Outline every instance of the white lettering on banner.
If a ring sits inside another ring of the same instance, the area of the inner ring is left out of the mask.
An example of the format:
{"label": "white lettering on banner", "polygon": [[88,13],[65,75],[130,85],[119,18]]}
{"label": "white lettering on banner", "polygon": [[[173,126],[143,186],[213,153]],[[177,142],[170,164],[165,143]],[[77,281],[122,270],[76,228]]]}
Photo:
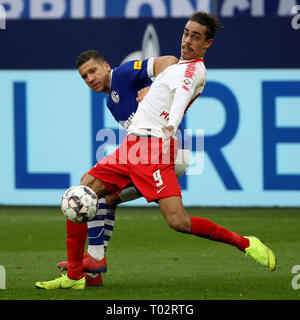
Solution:
{"label": "white lettering on banner", "polygon": [[0,5],[5,6],[6,6],[6,18],[9,19],[15,19],[20,17],[24,8],[24,4],[23,0],[0,0]]}
{"label": "white lettering on banner", "polygon": [[[34,19],[55,19],[62,18],[64,15],[66,8],[66,3],[65,1],[57,0],[31,0],[30,11],[30,17]],[[49,5],[48,6],[50,5],[51,9],[46,10],[45,6]]]}
{"label": "white lettering on banner", "polygon": [[[251,10],[251,16],[259,17],[265,15],[265,0],[224,0],[220,11],[220,15],[224,17],[231,17],[235,15],[235,10],[242,11],[249,9]],[[297,4],[297,0],[279,0],[278,9],[278,16],[287,16],[291,15],[291,8]]]}
{"label": "white lettering on banner", "polygon": [[250,7],[249,4],[248,0],[224,0],[223,4],[222,5],[220,15],[224,17],[229,17],[234,16],[234,12],[236,9],[240,11],[246,10]]}
{"label": "white lettering on banner", "polygon": [[[187,17],[197,11],[211,12],[214,6],[217,14],[221,17],[232,17],[248,10],[249,16],[259,17],[276,12],[278,16],[291,16],[291,8],[299,4],[299,0],[278,0],[270,10],[266,4],[266,0],[222,0],[219,11],[213,4],[214,0],[114,0],[116,5],[112,6],[110,0],[0,0],[0,4],[6,9],[6,19],[21,19],[25,18],[36,19],[56,19],[69,18],[74,19],[115,17],[138,18],[143,16],[143,8],[147,6],[150,10],[150,16],[154,18],[174,17],[172,18]],[[110,5],[109,11],[107,14],[106,9]]]}
{"label": "white lettering on banner", "polygon": [[[194,13],[194,9],[190,2],[186,0],[172,0],[171,5],[171,13],[172,17],[184,17],[190,15],[191,15]],[[182,7],[181,5],[184,3],[184,4]]]}
{"label": "white lettering on banner", "polygon": [[292,11],[292,8],[297,5],[297,0],[281,0],[279,1],[278,10],[278,16],[287,16],[291,15]]}
{"label": "white lettering on banner", "polygon": [[208,0],[197,0],[196,5],[196,9],[189,0],[171,0],[171,9],[170,7],[172,17],[186,17],[191,16],[194,12],[199,11],[211,12],[210,11],[210,1]]}
{"label": "white lettering on banner", "polygon": [[[300,131],[298,106],[300,102],[300,72],[296,69],[247,69],[239,70],[230,69],[226,70],[209,70],[209,80],[203,95],[197,99],[186,114],[184,135],[188,147],[191,151],[186,172],[187,180],[186,188],[183,192],[185,203],[190,206],[278,206],[295,207],[300,205],[300,162],[300,150],[298,141]],[[91,91],[78,80],[77,70],[30,70],[26,71],[0,70],[0,86],[3,90],[0,96],[0,104],[8,107],[1,110],[3,118],[7,119],[0,127],[0,136],[6,136],[1,146],[5,155],[1,160],[5,169],[0,172],[0,203],[10,205],[57,205],[57,200],[61,195],[61,187],[57,184],[57,189],[45,187],[43,175],[37,174],[38,181],[31,175],[40,172],[49,174],[64,173],[69,175],[71,185],[80,180],[81,172],[94,164],[90,155],[95,155],[98,161],[116,149],[116,143],[123,141],[126,135],[126,130],[116,132],[118,125],[107,108],[105,93],[96,100],[91,99]],[[114,129],[101,130],[95,134],[96,128],[92,128],[90,118],[100,121],[101,127]],[[20,141],[16,138],[20,133],[27,138],[21,142],[25,147],[15,160],[14,155],[20,148]],[[22,164],[27,155],[28,167],[17,168],[16,159]],[[73,94],[66,97],[62,83],[68,83],[68,90]],[[25,111],[29,118],[13,116]],[[143,199],[136,201],[130,205],[144,205]],[[23,186],[16,186],[16,178],[22,179]],[[78,153],[78,141],[86,141],[80,147],[82,152]],[[30,188],[32,180],[36,181],[35,189]],[[206,134],[200,133],[198,128],[204,128]],[[247,86],[240,80],[247,79]],[[47,119],[48,126],[45,126],[43,119]],[[240,188],[234,186],[235,180]],[[78,125],[83,129],[78,132]],[[46,91],[53,94],[45,95]],[[45,139],[50,142],[45,144]]]}
{"label": "white lettering on banner", "polygon": [[6,13],[5,9],[1,4],[0,6],[0,29],[6,29]]}
{"label": "white lettering on banner", "polygon": [[85,18],[85,0],[71,0],[71,4],[70,13],[72,18],[78,18],[76,19]]}
{"label": "white lettering on banner", "polygon": [[200,11],[211,12],[211,1],[209,0],[197,0],[196,4],[197,6],[195,11]]}
{"label": "white lettering on banner", "polygon": [[[251,16],[259,17],[265,15],[265,0],[224,0],[220,12],[220,16],[227,17],[233,17],[236,10],[240,11],[244,11],[248,9],[252,10],[251,11]],[[292,7],[297,5],[297,0],[279,0],[277,12],[278,16],[287,16],[291,15],[291,11]]]}
{"label": "white lettering on banner", "polygon": [[258,17],[260,16],[264,16],[264,0],[252,0],[251,3],[251,15]]}
{"label": "white lettering on banner", "polygon": [[143,5],[148,5],[151,7],[152,13],[152,17],[159,18],[166,17],[167,15],[167,10],[164,1],[160,0],[128,0],[125,9],[125,17],[132,18],[136,18],[140,16],[139,14],[140,10]]}
{"label": "white lettering on banner", "polygon": [[94,18],[104,18],[105,16],[105,0],[91,0],[91,17]]}

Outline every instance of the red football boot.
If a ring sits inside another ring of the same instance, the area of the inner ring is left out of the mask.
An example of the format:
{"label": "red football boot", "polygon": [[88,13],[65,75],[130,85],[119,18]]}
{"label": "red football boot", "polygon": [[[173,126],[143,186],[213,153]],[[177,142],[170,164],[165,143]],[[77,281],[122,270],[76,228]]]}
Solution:
{"label": "red football boot", "polygon": [[101,275],[99,274],[90,274],[84,273],[84,274],[86,281],[86,286],[89,287],[102,287],[103,285],[103,280]]}
{"label": "red football boot", "polygon": [[[83,261],[84,272],[91,273],[96,273],[100,274],[101,273],[105,273],[107,270],[106,262],[106,258],[104,255],[104,258],[100,260],[98,260],[94,258],[87,252],[84,256]],[[59,262],[57,265],[58,268],[62,270],[68,270],[68,264],[65,260],[64,262]]]}

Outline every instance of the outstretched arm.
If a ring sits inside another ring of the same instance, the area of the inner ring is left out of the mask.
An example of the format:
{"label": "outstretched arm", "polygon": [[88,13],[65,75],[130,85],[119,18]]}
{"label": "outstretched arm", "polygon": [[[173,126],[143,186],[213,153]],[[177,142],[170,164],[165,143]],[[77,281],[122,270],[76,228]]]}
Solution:
{"label": "outstretched arm", "polygon": [[[154,77],[158,76],[158,74],[165,70],[168,67],[174,64],[178,63],[178,59],[176,57],[172,56],[163,56],[159,57],[155,57],[153,61],[153,75]],[[136,101],[140,103],[148,92],[150,88],[150,86],[148,87],[146,87],[138,91]]]}
{"label": "outstretched arm", "polygon": [[160,57],[155,57],[154,60],[154,64],[153,68],[154,72],[154,77],[155,77],[160,73],[166,69],[168,67],[174,64],[178,63],[178,59],[174,56],[162,56]]}
{"label": "outstretched arm", "polygon": [[137,102],[141,102],[144,98],[148,92],[150,88],[150,86],[143,88],[137,92],[137,96],[136,100]]}

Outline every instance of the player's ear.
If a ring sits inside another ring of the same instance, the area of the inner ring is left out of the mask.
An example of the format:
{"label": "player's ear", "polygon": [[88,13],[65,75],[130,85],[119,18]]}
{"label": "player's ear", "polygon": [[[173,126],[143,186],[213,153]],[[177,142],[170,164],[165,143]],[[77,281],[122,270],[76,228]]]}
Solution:
{"label": "player's ear", "polygon": [[205,48],[208,49],[213,43],[213,39],[207,39],[205,43]]}
{"label": "player's ear", "polygon": [[106,61],[104,61],[103,64],[103,66],[106,71],[110,71],[111,69],[110,64]]}

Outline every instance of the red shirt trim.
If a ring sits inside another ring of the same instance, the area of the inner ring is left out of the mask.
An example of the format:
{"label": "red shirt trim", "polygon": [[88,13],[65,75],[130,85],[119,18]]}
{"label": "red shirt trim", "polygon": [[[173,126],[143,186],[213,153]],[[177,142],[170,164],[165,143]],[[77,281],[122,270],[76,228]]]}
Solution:
{"label": "red shirt trim", "polygon": [[192,104],[200,95],[200,93],[196,95],[190,102],[186,108],[184,112],[184,116],[185,115],[187,111]]}
{"label": "red shirt trim", "polygon": [[202,59],[197,59],[189,61],[181,62],[179,60],[179,64],[182,64],[195,63],[200,61],[204,63],[204,59],[200,58]]}

